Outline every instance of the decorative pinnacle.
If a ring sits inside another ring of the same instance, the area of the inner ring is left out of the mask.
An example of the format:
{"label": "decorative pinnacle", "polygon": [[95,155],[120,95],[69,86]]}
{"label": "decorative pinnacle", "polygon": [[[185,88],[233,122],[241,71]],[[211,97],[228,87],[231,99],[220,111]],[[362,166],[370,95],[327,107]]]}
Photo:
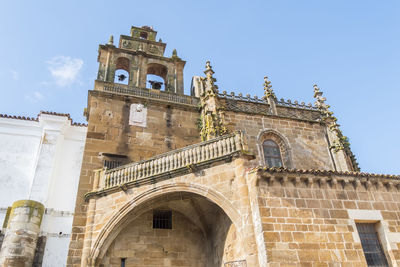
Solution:
{"label": "decorative pinnacle", "polygon": [[206,75],[207,79],[212,79],[210,80],[216,81],[216,79],[211,76],[215,73],[213,70],[211,64],[210,66],[210,61],[207,61],[206,64],[206,70],[204,72]]}
{"label": "decorative pinnacle", "polygon": [[211,65],[210,66],[210,61],[207,61],[206,64],[206,69],[204,72],[206,75],[205,81],[206,83],[206,93],[209,94],[213,94],[217,93],[218,86],[214,84],[216,81],[216,80],[213,76],[214,72]]}
{"label": "decorative pinnacle", "polygon": [[172,57],[175,58],[177,58],[178,57],[177,52],[176,48],[175,50],[174,48],[172,52]]}
{"label": "decorative pinnacle", "polygon": [[315,105],[320,109],[328,109],[329,107],[329,105],[325,104],[326,99],[327,98],[323,97],[322,98],[323,92],[321,92],[319,87],[315,84],[313,85],[314,91],[314,98],[316,98]]}
{"label": "decorative pinnacle", "polygon": [[265,76],[264,79],[264,88],[265,94],[264,98],[266,99],[267,98],[272,97],[276,99],[276,97],[273,91],[272,86],[270,81],[268,81],[268,76]]}
{"label": "decorative pinnacle", "polygon": [[213,73],[214,75],[214,70],[213,72],[212,67],[210,64],[210,61],[207,61],[206,64],[206,71],[204,71],[207,75],[207,72],[212,72],[211,76]]}
{"label": "decorative pinnacle", "polygon": [[113,36],[112,34],[109,38],[108,45],[113,45]]}

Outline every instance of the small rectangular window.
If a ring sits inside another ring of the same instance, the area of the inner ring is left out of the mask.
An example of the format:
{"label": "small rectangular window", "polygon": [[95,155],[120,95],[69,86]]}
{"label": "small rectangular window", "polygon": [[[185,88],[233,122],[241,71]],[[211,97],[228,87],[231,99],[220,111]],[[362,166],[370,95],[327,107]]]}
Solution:
{"label": "small rectangular window", "polygon": [[382,248],[376,229],[376,223],[356,223],[357,228],[360,238],[363,250],[368,266],[388,266],[387,260]]}
{"label": "small rectangular window", "polygon": [[120,161],[116,161],[104,160],[104,162],[103,166],[107,168],[107,169],[111,169],[116,168],[122,165],[122,162]]}
{"label": "small rectangular window", "polygon": [[125,267],[126,259],[127,258],[121,258],[121,267]]}
{"label": "small rectangular window", "polygon": [[153,213],[153,228],[156,229],[172,229],[172,211],[168,210],[154,210]]}

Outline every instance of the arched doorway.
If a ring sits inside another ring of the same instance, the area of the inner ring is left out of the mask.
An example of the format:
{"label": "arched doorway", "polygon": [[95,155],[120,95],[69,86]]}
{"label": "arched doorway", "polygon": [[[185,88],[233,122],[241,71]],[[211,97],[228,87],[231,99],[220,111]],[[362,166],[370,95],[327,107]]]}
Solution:
{"label": "arched doorway", "polygon": [[234,225],[225,212],[217,205],[205,197],[194,193],[186,192],[171,192],[156,197],[147,201],[136,208],[137,212],[127,216],[134,216],[129,221],[119,232],[104,252],[102,258],[97,260],[98,266],[123,266],[127,267],[140,266],[225,266],[225,263],[242,258],[243,253],[242,243]]}

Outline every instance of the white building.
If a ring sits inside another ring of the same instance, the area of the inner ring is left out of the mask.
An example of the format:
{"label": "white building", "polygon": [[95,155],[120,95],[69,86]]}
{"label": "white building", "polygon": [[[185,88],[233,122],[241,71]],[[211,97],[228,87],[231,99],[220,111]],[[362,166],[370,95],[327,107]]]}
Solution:
{"label": "white building", "polygon": [[[28,199],[40,202],[44,205],[45,210],[40,229],[39,245],[44,251],[38,253],[36,261],[42,261],[42,266],[65,266],[67,256],[78,184],[87,129],[86,125],[73,123],[68,114],[61,114],[49,112],[41,112],[37,118],[13,117],[5,115],[0,115],[0,222],[5,221],[7,210],[15,201]],[[2,236],[4,235],[5,226],[3,223]]]}

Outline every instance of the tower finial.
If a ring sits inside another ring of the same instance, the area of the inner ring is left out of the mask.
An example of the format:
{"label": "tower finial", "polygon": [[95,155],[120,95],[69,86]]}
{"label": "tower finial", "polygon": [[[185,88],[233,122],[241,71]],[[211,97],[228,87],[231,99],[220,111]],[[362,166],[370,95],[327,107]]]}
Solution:
{"label": "tower finial", "polygon": [[110,35],[108,43],[108,45],[114,45],[113,42],[113,35]]}
{"label": "tower finial", "polygon": [[214,72],[211,65],[210,66],[210,61],[207,61],[206,64],[206,69],[204,72],[206,75],[205,81],[206,83],[206,91],[205,89],[206,94],[216,94],[218,91],[218,86],[213,83],[217,81],[216,80],[213,76]]}
{"label": "tower finial", "polygon": [[226,134],[228,130],[226,125],[225,118],[225,114],[223,104],[219,101],[218,96],[218,88],[215,84],[216,80],[213,76],[214,72],[210,63],[210,61],[207,61],[205,66],[206,70],[204,72],[206,76],[201,78],[204,88],[204,92],[202,92],[200,96],[201,110],[201,122],[200,133],[202,140],[208,140],[212,138]]}
{"label": "tower finial", "polygon": [[214,70],[213,72],[212,67],[210,64],[210,61],[207,61],[206,64],[206,71],[204,71],[206,75],[207,73],[207,72],[211,71],[212,72],[211,75],[214,74]]}
{"label": "tower finial", "polygon": [[323,92],[319,90],[321,89],[315,84],[313,85],[314,91],[314,98],[316,98],[315,104],[317,108],[322,109],[328,109],[330,106],[325,103],[326,99],[327,98],[323,97],[322,98]]}
{"label": "tower finial", "polygon": [[178,55],[177,54],[177,50],[175,49],[173,49],[172,54],[172,58],[175,58],[179,59]]}
{"label": "tower finial", "polygon": [[273,91],[272,86],[270,81],[268,81],[268,76],[265,76],[264,79],[264,94],[265,94],[264,98],[266,99],[270,97],[274,97],[272,98],[276,99],[276,97]]}

